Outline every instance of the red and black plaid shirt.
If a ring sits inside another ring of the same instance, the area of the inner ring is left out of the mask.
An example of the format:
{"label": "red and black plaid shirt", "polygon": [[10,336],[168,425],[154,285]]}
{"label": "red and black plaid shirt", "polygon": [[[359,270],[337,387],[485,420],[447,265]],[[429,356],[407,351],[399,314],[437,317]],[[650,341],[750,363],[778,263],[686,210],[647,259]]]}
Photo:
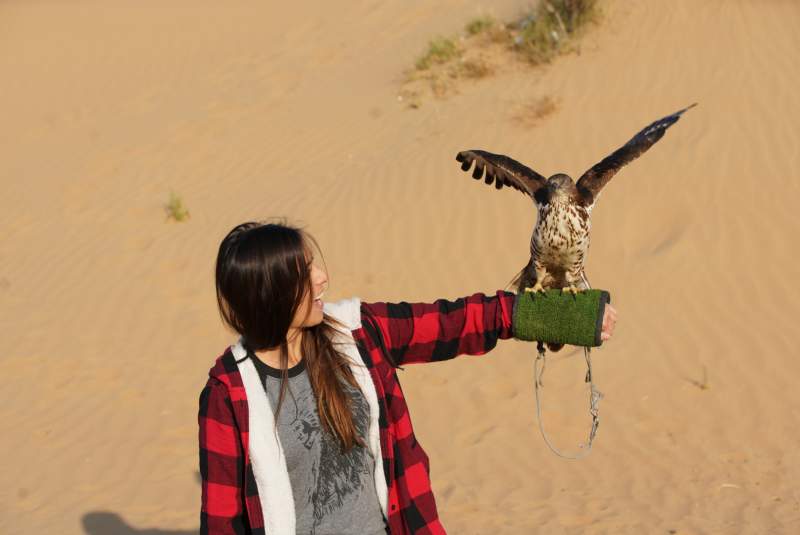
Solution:
{"label": "red and black plaid shirt", "polygon": [[[481,355],[495,347],[497,340],[512,337],[512,314],[515,294],[499,291],[493,297],[479,293],[453,301],[439,300],[433,303],[361,303],[361,327],[351,332],[375,385],[380,409],[380,441],[388,493],[388,524],[393,535],[417,534],[422,535],[446,533],[439,520],[429,477],[429,459],[415,437],[408,410],[396,372],[396,366],[446,360],[464,354]],[[199,425],[200,469],[202,480],[201,534],[265,534],[264,519],[248,451],[248,409],[244,386],[234,358],[229,349],[218,359],[200,396]]]}

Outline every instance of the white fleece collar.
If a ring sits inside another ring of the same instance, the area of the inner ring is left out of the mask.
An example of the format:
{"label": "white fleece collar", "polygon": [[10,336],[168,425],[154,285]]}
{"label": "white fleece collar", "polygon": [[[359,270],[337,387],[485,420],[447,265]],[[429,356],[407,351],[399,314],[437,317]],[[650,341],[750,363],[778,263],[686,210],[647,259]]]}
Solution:
{"label": "white fleece collar", "polygon": [[[274,429],[274,413],[254,365],[250,359],[243,360],[247,354],[241,340],[230,348],[236,360],[246,393],[249,416],[249,453],[264,517],[266,535],[295,535],[295,513],[293,496],[285,456]],[[379,409],[377,393],[369,372],[360,355],[350,331],[361,327],[360,302],[358,297],[333,303],[325,303],[323,311],[345,325],[348,330],[340,330],[334,343],[339,351],[349,357],[351,370],[370,407],[370,419],[368,445],[373,458],[376,491],[384,516],[388,519],[388,489],[384,473],[379,431]]]}

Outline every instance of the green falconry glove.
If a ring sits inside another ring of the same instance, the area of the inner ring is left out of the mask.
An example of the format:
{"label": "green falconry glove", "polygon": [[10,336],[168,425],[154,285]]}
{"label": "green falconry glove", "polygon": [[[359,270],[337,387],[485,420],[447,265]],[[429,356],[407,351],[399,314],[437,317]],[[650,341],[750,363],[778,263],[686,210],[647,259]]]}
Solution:
{"label": "green falconry glove", "polygon": [[555,289],[551,289],[543,293],[525,292],[517,294],[514,305],[512,324],[513,336],[520,340],[567,344],[588,347],[600,346],[603,316],[606,304],[610,303],[610,295],[607,291],[594,289],[581,291],[576,294]]}

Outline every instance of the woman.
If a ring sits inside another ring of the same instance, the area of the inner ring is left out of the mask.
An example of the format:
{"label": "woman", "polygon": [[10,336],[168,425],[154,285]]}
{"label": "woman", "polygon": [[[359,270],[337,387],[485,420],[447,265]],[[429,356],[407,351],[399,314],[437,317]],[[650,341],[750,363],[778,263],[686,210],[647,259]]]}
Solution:
{"label": "woman", "polygon": [[[430,483],[428,458],[415,437],[395,369],[406,364],[446,360],[462,354],[482,354],[492,349],[499,339],[512,338],[516,330],[534,334],[544,318],[515,310],[516,294],[500,291],[491,297],[479,293],[453,301],[439,300],[432,304],[366,303],[353,299],[331,304],[321,302],[328,276],[315,262],[316,241],[304,231],[282,224],[245,223],[234,228],[220,244],[216,268],[217,301],[223,321],[240,335],[239,341],[218,357],[200,397],[199,434],[202,483],[201,534],[375,534],[446,533],[439,521]],[[584,320],[597,344],[611,336],[616,316],[603,291]]]}

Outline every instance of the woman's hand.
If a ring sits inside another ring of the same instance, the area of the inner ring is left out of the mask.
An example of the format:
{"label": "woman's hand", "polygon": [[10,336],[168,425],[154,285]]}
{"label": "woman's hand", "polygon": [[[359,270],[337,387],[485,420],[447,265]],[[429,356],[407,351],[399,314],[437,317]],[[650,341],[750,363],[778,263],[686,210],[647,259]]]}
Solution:
{"label": "woman's hand", "polygon": [[617,312],[610,304],[606,304],[604,311],[601,335],[601,341],[606,341],[612,337],[617,318]]}

